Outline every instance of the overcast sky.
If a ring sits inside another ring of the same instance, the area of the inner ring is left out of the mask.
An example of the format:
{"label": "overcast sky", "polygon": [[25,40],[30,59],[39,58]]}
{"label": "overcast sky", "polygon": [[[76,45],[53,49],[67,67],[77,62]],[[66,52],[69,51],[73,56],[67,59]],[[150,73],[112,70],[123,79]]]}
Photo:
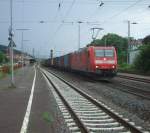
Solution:
{"label": "overcast sky", "polygon": [[[35,54],[44,57],[48,57],[50,53],[50,49],[54,49],[55,55],[59,55],[67,53],[73,51],[77,50],[78,46],[78,21],[82,21],[84,23],[80,24],[81,30],[81,47],[83,47],[91,41],[91,36],[92,36],[90,28],[97,27],[105,29],[99,32],[98,38],[100,38],[104,35],[108,33],[115,33],[125,37],[127,36],[128,29],[127,28],[127,20],[130,20],[132,24],[133,21],[139,23],[135,25],[131,25],[131,36],[137,39],[142,38],[150,34],[150,0],[87,0],[13,0],[13,29],[15,34],[14,39],[17,45],[17,49],[21,49],[21,31],[15,29],[30,29],[25,31],[24,32],[24,50],[32,54],[33,47],[35,50]],[[8,45],[8,30],[10,23],[10,0],[0,0],[0,44]],[[102,6],[98,6],[102,3],[104,3]]]}

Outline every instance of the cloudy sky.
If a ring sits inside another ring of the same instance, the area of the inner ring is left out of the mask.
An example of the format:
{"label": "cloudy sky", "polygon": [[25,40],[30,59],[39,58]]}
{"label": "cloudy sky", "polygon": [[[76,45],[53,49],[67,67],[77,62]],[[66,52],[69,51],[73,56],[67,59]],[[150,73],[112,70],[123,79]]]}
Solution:
{"label": "cloudy sky", "polygon": [[[44,57],[48,57],[50,53],[50,49],[54,49],[55,55],[59,55],[67,53],[78,49],[78,21],[84,22],[80,24],[81,34],[81,48],[87,45],[92,39],[92,33],[90,29],[94,27],[103,28],[104,30],[100,31],[98,37],[99,38],[108,33],[115,33],[125,37],[127,36],[128,30],[127,19],[129,21],[139,23],[135,25],[131,24],[131,36],[137,39],[142,38],[150,34],[150,0],[87,0],[13,0],[13,29],[15,34],[14,37],[17,47],[17,49],[21,49],[21,37],[22,31],[16,29],[30,29],[23,31],[24,36],[23,38],[24,50],[32,54],[33,47],[35,50],[35,55]],[[8,45],[8,30],[10,23],[10,0],[0,0],[0,44]]]}

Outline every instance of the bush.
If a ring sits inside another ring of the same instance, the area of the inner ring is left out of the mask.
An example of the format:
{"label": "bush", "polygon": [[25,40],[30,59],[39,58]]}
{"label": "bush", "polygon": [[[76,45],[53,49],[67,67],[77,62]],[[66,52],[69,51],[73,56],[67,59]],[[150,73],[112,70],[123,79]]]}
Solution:
{"label": "bush", "polygon": [[118,70],[121,72],[132,72],[133,70],[133,66],[129,64],[125,63],[123,63],[118,66]]}
{"label": "bush", "polygon": [[0,64],[7,63],[9,61],[4,53],[0,51]]}
{"label": "bush", "polygon": [[150,45],[144,45],[140,47],[140,53],[136,58],[134,62],[134,68],[142,72],[150,72]]}

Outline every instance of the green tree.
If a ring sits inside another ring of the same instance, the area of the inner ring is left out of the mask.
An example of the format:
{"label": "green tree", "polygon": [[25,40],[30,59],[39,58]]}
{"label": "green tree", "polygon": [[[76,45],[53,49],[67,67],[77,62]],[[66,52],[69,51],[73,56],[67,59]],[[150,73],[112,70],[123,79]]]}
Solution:
{"label": "green tree", "polygon": [[3,63],[7,62],[8,60],[4,53],[0,51],[0,64]]}
{"label": "green tree", "polygon": [[104,45],[101,39],[97,39],[93,41],[89,44],[87,45],[90,46],[103,46]]}
{"label": "green tree", "polygon": [[126,60],[127,56],[127,52],[128,42],[127,38],[125,38],[113,33],[108,33],[108,34],[103,36],[102,39],[97,39],[91,42],[92,43],[88,45],[89,47],[89,45],[96,46],[113,46],[115,47],[117,51],[118,59],[119,64],[125,63],[127,59]]}
{"label": "green tree", "polygon": [[143,40],[142,43],[148,45],[146,44],[150,45],[150,35],[146,36]]}
{"label": "green tree", "polygon": [[134,67],[139,71],[146,72],[150,72],[150,36],[148,36],[144,38],[143,41],[144,45],[143,45],[139,48],[140,50],[140,52],[136,58],[134,62]]}

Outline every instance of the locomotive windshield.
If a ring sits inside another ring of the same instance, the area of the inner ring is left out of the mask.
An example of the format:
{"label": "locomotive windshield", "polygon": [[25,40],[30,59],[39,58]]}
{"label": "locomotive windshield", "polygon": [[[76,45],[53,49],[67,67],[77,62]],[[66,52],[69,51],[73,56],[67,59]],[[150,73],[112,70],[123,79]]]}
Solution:
{"label": "locomotive windshield", "polygon": [[106,50],[102,49],[104,50],[100,49],[96,49],[95,52],[95,56],[98,57],[113,57],[114,56],[114,52],[113,49],[104,49]]}

